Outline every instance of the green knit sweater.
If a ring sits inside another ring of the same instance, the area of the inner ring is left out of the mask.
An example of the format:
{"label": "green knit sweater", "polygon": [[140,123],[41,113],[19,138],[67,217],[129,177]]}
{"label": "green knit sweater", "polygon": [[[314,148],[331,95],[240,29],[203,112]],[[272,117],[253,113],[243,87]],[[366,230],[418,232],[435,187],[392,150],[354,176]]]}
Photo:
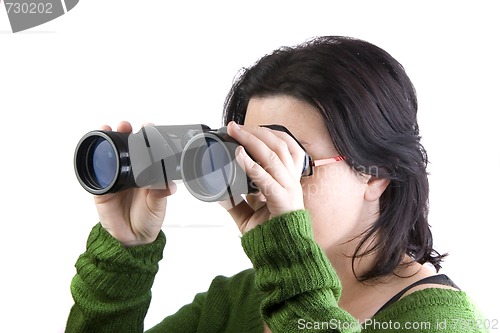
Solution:
{"label": "green knit sweater", "polygon": [[[412,293],[383,310],[363,325],[338,306],[341,289],[340,282],[329,261],[314,240],[309,215],[304,211],[295,211],[275,218],[251,230],[242,237],[243,248],[253,264],[254,269],[246,270],[232,277],[216,277],[207,291],[196,295],[193,301],[149,330],[150,333],[165,332],[232,332],[236,333],[253,332],[263,332],[263,321],[275,332],[453,332],[488,332],[481,327],[481,316],[465,292],[446,289],[430,288]],[[144,321],[151,299],[151,289],[165,245],[165,236],[162,232],[154,243],[138,247],[124,248],[98,224],[92,230],[88,240],[86,252],[80,256],[76,264],[77,274],[72,281],[71,290],[75,303],[71,310],[67,323],[66,332],[143,332]]]}

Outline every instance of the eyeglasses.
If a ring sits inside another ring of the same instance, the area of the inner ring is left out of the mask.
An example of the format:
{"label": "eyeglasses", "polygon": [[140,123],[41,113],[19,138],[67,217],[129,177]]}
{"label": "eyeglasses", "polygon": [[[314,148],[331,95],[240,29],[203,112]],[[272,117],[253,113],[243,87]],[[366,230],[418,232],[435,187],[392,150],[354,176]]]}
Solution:
{"label": "eyeglasses", "polygon": [[313,175],[313,171],[314,167],[322,166],[342,161],[343,161],[347,158],[344,156],[335,156],[330,158],[314,160],[307,154],[302,176],[309,176]]}

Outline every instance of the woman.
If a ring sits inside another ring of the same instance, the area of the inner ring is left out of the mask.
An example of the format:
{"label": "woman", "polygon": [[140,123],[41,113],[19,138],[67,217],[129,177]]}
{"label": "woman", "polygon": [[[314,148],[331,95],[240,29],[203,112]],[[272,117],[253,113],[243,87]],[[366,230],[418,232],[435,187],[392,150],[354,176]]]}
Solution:
{"label": "woman", "polygon": [[[292,48],[282,48],[262,58],[252,67],[244,71],[232,88],[226,101],[224,119],[229,134],[241,144],[236,159],[260,191],[235,205],[225,202],[221,203],[236,222],[243,235],[242,244],[254,267],[229,278],[217,276],[207,292],[196,295],[193,301],[152,328],[150,332],[293,332],[301,331],[332,332],[414,331],[481,332],[480,317],[471,300],[446,276],[437,274],[443,256],[434,251],[432,237],[427,220],[428,202],[427,157],[420,141],[416,115],[417,103],[413,86],[402,66],[385,51],[365,41],[342,37],[321,37]],[[173,183],[169,190],[136,189],[94,198],[101,222],[91,232],[86,251],[77,262],[77,274],[71,283],[75,301],[67,325],[67,332],[140,332],[150,300],[150,292],[165,241],[161,228],[166,208],[166,197],[175,191]],[[314,162],[313,176],[301,177],[304,147]],[[259,125],[282,124],[294,135],[302,147],[289,135]],[[118,131],[131,132],[130,123],[120,123]]]}

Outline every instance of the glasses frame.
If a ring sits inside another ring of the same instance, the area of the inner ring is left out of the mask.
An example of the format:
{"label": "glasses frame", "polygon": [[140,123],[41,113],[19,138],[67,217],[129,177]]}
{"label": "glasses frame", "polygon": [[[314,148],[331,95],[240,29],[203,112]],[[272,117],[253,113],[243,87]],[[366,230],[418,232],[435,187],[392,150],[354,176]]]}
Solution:
{"label": "glasses frame", "polygon": [[306,161],[305,164],[304,171],[302,175],[303,177],[312,176],[314,173],[314,168],[317,167],[339,162],[346,160],[346,156],[336,156],[329,158],[313,160],[309,155],[306,156],[307,162]]}

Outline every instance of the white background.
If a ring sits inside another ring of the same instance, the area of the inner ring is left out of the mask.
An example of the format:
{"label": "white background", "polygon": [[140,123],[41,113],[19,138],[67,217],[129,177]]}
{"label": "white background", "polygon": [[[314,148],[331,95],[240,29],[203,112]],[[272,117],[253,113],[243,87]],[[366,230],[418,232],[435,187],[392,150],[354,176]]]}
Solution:
{"label": "white background", "polygon": [[[0,12],[0,187],[2,191],[0,242],[0,295],[2,332],[62,332],[72,302],[69,287],[77,257],[84,249],[88,233],[97,220],[91,197],[79,185],[74,175],[72,161],[75,145],[83,134],[103,124],[116,125],[120,120],[129,119],[136,129],[145,122],[160,124],[204,123],[215,128],[220,126],[223,101],[237,71],[279,46],[296,44],[316,35],[347,35],[367,40],[385,49],[404,65],[418,92],[421,133],[430,158],[431,205],[430,222],[433,227],[436,249],[451,253],[442,270],[476,300],[489,320],[499,320],[497,275],[498,263],[500,141],[498,136],[499,54],[498,48],[500,26],[494,2],[420,1],[352,1],[240,1],[212,3],[208,1],[139,1],[82,1],[72,11],[56,20],[22,33],[12,34],[2,5]],[[179,185],[179,192],[169,202],[169,215],[164,227],[168,242],[153,291],[153,299],[145,326],[150,327],[191,300],[195,293],[206,289],[216,274],[230,275],[250,266],[239,245],[239,235],[232,221],[218,205],[198,202]]]}

